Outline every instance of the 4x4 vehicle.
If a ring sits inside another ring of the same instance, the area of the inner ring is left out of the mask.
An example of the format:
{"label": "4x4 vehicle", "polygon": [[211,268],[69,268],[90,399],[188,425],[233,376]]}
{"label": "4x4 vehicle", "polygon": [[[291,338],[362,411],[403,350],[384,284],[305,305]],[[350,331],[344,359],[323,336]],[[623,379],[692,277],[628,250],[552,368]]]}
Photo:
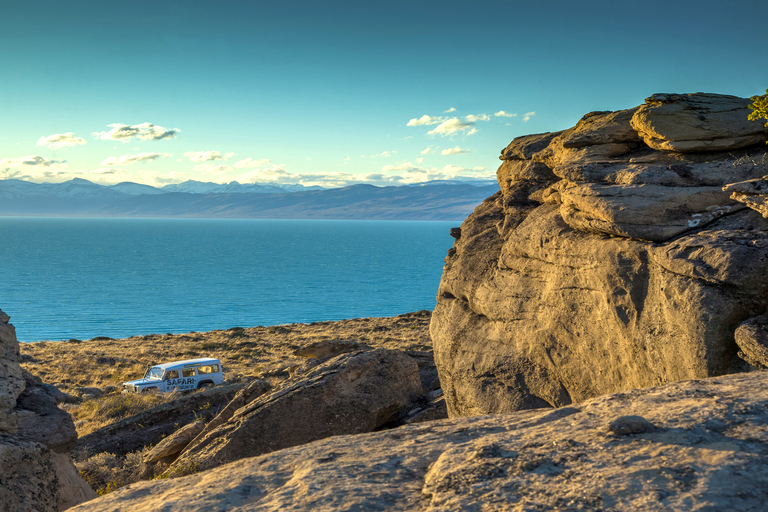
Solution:
{"label": "4x4 vehicle", "polygon": [[123,383],[123,392],[143,392],[148,391],[167,392],[181,390],[193,390],[210,385],[220,384],[224,382],[220,360],[211,358],[195,359],[171,362],[158,365],[148,368],[143,378]]}

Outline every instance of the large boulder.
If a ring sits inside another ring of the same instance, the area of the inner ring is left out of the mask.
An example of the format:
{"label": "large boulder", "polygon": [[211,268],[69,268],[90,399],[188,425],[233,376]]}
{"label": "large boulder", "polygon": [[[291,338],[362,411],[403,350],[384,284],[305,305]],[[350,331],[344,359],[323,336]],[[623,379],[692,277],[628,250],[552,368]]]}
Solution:
{"label": "large boulder", "polygon": [[682,382],[660,387],[605,396],[562,409],[519,411],[513,414],[442,420],[357,436],[339,436],[243,460],[183,478],[136,483],[74,508],[72,512],[184,510],[188,512],[216,510],[303,511],[374,510],[409,511],[480,510],[662,512],[700,510],[741,511],[764,510],[768,493],[768,373],[754,372],[704,380]]}
{"label": "large boulder", "polygon": [[655,149],[682,152],[729,150],[736,149],[766,141],[765,131],[761,121],[748,120],[750,99],[717,94],[694,93],[696,94],[653,94],[632,118],[632,125],[648,145]]}
{"label": "large boulder", "polygon": [[[768,311],[768,221],[733,198],[726,185],[763,176],[764,138],[752,138],[752,145],[738,150],[688,153],[648,147],[645,132],[637,133],[635,119],[662,100],[653,95],[644,106],[617,112],[593,112],[565,132],[517,138],[503,152],[498,174],[501,192],[487,199],[461,225],[461,235],[448,254],[431,323],[435,357],[450,416],[506,412],[545,406],[557,407],[615,391],[723,374],[750,367],[739,357],[733,334],[739,323]],[[744,133],[722,120],[726,113],[713,107],[699,120],[701,133]],[[699,100],[720,106],[736,100],[707,95]]]}
{"label": "large boulder", "polygon": [[71,416],[57,407],[57,402],[63,395],[51,386],[43,384],[40,379],[22,370],[18,362],[19,349],[14,327],[10,324],[8,315],[0,311],[0,469],[0,500],[3,512],[60,511],[96,497],[96,493],[81,479],[67,453],[78,437]]}
{"label": "large boulder", "polygon": [[347,353],[336,357],[268,393],[259,396],[239,409],[226,421],[195,439],[181,454],[170,468],[181,472],[186,468],[204,469],[215,467],[228,462],[318,440],[329,436],[367,432],[377,429],[398,418],[414,400],[422,396],[422,390],[417,363],[403,352],[379,349],[378,350]]}

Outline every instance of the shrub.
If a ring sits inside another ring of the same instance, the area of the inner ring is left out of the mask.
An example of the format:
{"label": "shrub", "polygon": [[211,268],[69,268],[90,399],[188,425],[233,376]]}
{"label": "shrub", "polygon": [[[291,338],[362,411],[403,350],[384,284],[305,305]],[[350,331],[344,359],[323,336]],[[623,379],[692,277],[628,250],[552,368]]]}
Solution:
{"label": "shrub", "polygon": [[768,129],[768,89],[766,89],[766,95],[751,96],[752,104],[748,105],[752,111],[747,118],[750,120],[755,120],[766,119],[765,127]]}
{"label": "shrub", "polygon": [[143,468],[142,460],[143,456],[143,451],[136,451],[121,457],[111,453],[100,453],[89,457],[81,453],[73,453],[73,460],[81,477],[101,496],[132,483],[139,481]]}

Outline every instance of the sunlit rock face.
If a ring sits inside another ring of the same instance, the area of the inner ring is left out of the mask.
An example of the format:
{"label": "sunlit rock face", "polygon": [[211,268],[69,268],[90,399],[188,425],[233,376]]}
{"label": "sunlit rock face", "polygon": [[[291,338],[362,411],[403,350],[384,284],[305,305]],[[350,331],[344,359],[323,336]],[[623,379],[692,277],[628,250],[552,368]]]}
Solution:
{"label": "sunlit rock face", "polygon": [[18,363],[19,347],[14,328],[8,315],[0,310],[0,501],[3,511],[11,512],[36,510],[41,512],[65,510],[77,504],[96,497],[96,493],[80,478],[68,452],[78,437],[70,415],[57,407],[57,397],[61,395],[53,386],[43,384],[40,379],[23,370]]}
{"label": "sunlit rock face", "polygon": [[534,407],[561,406],[611,392],[721,374],[750,367],[739,356],[733,333],[742,322],[768,311],[768,221],[742,201],[732,198],[727,185],[757,179],[765,175],[766,135],[759,123],[747,122],[749,100],[726,95],[700,94],[655,94],[639,107],[617,112],[591,112],[567,131],[516,138],[502,153],[498,176],[501,192],[487,199],[461,225],[461,236],[447,256],[431,326],[436,361],[451,416],[506,412]]}

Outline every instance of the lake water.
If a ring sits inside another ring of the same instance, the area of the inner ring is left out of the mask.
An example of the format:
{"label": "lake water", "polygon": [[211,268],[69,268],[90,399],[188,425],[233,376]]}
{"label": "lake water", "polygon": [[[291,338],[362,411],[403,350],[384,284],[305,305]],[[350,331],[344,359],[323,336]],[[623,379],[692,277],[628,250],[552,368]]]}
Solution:
{"label": "lake water", "polygon": [[0,218],[0,258],[3,274],[0,283],[0,308],[11,316],[20,342],[106,336],[115,338],[156,333],[179,333],[241,327],[394,315],[433,307],[446,253],[453,243],[448,230],[459,222],[281,220],[20,218]]}

